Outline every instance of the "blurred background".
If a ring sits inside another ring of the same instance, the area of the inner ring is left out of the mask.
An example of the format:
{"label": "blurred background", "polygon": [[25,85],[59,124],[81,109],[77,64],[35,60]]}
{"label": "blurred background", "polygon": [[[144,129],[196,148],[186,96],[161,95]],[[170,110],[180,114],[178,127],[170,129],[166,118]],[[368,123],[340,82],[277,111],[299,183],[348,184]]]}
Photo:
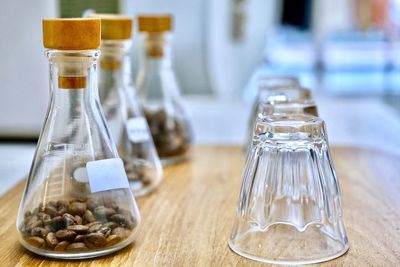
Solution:
{"label": "blurred background", "polygon": [[[298,76],[302,84],[312,90],[318,105],[320,116],[326,121],[331,144],[370,147],[397,154],[400,146],[400,96],[400,0],[298,0],[294,1],[286,0],[151,0],[52,0],[30,1],[2,1],[0,12],[0,32],[2,37],[0,44],[0,163],[0,173],[7,179],[2,179],[0,193],[25,175],[29,169],[38,135],[43,122],[48,102],[48,65],[42,44],[41,19],[45,17],[80,17],[87,9],[100,13],[120,13],[134,16],[145,13],[171,13],[176,18],[173,45],[173,64],[194,128],[196,144],[241,144],[245,141],[251,105],[257,93],[256,77],[260,75],[271,75],[286,74]],[[137,70],[139,50],[139,41],[135,32],[133,39],[132,61],[134,69],[133,80]]]}

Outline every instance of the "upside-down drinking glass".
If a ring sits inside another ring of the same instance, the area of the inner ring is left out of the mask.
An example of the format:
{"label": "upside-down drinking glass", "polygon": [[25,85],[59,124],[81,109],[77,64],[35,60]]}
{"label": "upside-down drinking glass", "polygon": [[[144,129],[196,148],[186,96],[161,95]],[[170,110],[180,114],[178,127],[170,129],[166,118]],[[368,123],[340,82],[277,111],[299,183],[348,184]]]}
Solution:
{"label": "upside-down drinking glass", "polygon": [[244,174],[236,218],[229,241],[230,248],[241,256],[262,262],[284,264],[301,264],[322,262],[338,257],[348,251],[349,245],[342,217],[341,200],[338,182],[330,155],[326,130],[324,121],[318,117],[301,114],[290,114],[288,115],[270,115],[257,120],[252,148],[248,158]]}

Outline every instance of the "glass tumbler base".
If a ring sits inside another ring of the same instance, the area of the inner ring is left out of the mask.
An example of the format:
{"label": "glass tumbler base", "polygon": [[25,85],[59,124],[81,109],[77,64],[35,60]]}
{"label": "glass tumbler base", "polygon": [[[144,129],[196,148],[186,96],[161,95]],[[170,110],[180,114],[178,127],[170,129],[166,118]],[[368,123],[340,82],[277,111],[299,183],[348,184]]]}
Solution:
{"label": "glass tumbler base", "polygon": [[289,265],[296,265],[313,264],[320,263],[332,260],[337,258],[345,254],[349,249],[349,245],[346,246],[340,251],[335,254],[331,255],[321,258],[306,260],[279,260],[266,258],[262,258],[248,253],[233,245],[230,239],[228,243],[230,249],[234,252],[243,257],[256,261],[270,264]]}
{"label": "glass tumbler base", "polygon": [[292,265],[317,263],[327,261],[338,257],[344,254],[349,248],[347,237],[335,235],[331,228],[322,226],[318,224],[312,224],[304,229],[298,229],[292,225],[284,224],[271,225],[266,229],[262,229],[258,228],[247,231],[230,238],[229,242],[229,246],[233,251],[242,256],[251,259],[262,262],[277,264],[288,264]]}

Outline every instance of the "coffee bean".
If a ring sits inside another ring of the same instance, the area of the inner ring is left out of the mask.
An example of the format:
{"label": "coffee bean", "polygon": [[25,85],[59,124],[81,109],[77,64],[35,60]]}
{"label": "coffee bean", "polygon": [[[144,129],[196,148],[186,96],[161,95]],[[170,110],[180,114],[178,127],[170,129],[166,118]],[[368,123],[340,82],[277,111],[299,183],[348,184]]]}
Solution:
{"label": "coffee bean", "polygon": [[133,221],[126,216],[121,214],[116,214],[111,216],[111,220],[129,229],[133,229],[136,225]]}
{"label": "coffee bean", "polygon": [[58,244],[59,243],[54,233],[52,232],[51,232],[47,234],[46,238],[46,242],[51,248],[55,248]]}
{"label": "coffee bean", "polygon": [[38,206],[39,212],[43,212],[45,208],[45,206],[43,202],[40,202]]}
{"label": "coffee bean", "polygon": [[104,224],[103,223],[103,227],[108,227],[112,229],[116,228],[117,226],[118,228],[118,224],[114,222],[108,222]]}
{"label": "coffee bean", "polygon": [[49,231],[47,229],[40,227],[36,227],[32,229],[31,234],[33,236],[35,236],[45,238],[47,235]]}
{"label": "coffee bean", "polygon": [[121,224],[121,223],[125,223],[127,219],[126,218],[124,215],[120,214],[115,214],[113,215],[112,215],[110,219],[115,222]]}
{"label": "coffee bean", "polygon": [[43,212],[39,212],[37,215],[38,218],[44,222],[44,221],[48,221],[51,220],[51,216],[48,214]]}
{"label": "coffee bean", "polygon": [[48,226],[49,225],[56,231],[65,227],[65,225],[63,217],[59,216],[57,216],[53,218],[48,222]]}
{"label": "coffee bean", "polygon": [[50,225],[45,225],[44,228],[49,232],[55,232],[54,228]]}
{"label": "coffee bean", "polygon": [[63,213],[63,218],[64,224],[67,228],[70,225],[74,225],[76,223],[75,220],[74,216],[70,215],[72,214],[66,213],[64,215]]}
{"label": "coffee bean", "polygon": [[63,207],[67,207],[69,206],[69,202],[65,200],[58,200],[57,203],[57,208]]}
{"label": "coffee bean", "polygon": [[134,219],[130,211],[123,209],[119,209],[119,213],[125,216],[125,217],[129,219],[134,220]]}
{"label": "coffee bean", "polygon": [[103,225],[99,222],[95,222],[93,223],[89,226],[89,225],[86,225],[90,227],[89,228],[88,231],[89,233],[93,233],[99,231],[102,226]]}
{"label": "coffee bean", "polygon": [[32,216],[32,213],[30,211],[26,211],[24,214],[24,218],[27,219],[27,218]]}
{"label": "coffee bean", "polygon": [[43,246],[44,246],[45,242],[43,238],[38,237],[34,236],[36,237],[29,237],[25,239],[29,244],[35,247],[40,248]]}
{"label": "coffee bean", "polygon": [[101,224],[101,222],[97,221],[93,221],[95,222],[92,222],[85,225],[89,227],[89,228],[94,225]]}
{"label": "coffee bean", "polygon": [[75,232],[79,234],[83,234],[87,232],[89,229],[89,227],[84,225],[71,225],[67,227],[67,229]]}
{"label": "coffee bean", "polygon": [[50,202],[49,200],[48,205],[52,206],[56,208],[57,206],[57,202],[53,200],[51,201]]}
{"label": "coffee bean", "polygon": [[113,209],[115,211],[117,211],[119,207],[115,201],[116,200],[114,200],[110,197],[105,197],[104,196],[103,201],[105,207]]}
{"label": "coffee bean", "polygon": [[74,252],[78,252],[87,251],[88,249],[85,244],[86,243],[79,242],[70,244],[66,247],[66,251]]}
{"label": "coffee bean", "polygon": [[121,240],[122,242],[122,238],[119,236],[115,235],[111,235],[107,237],[106,242],[107,240],[106,246],[112,246],[120,242]]}
{"label": "coffee bean", "polygon": [[83,215],[87,207],[86,203],[78,202],[73,202],[69,207],[70,211],[72,215]]}
{"label": "coffee bean", "polygon": [[57,216],[61,216],[66,213],[70,211],[69,210],[68,207],[60,206],[62,207],[58,207],[57,210],[56,216],[57,214]]}
{"label": "coffee bean", "polygon": [[39,213],[39,208],[35,208],[32,212],[33,215],[37,215],[38,211]]}
{"label": "coffee bean", "polygon": [[94,212],[97,218],[103,218],[108,217],[116,213],[114,209],[105,207],[104,206],[100,206],[96,208],[95,208]]}
{"label": "coffee bean", "polygon": [[75,214],[74,219],[76,223],[76,224],[81,225],[83,221],[82,217],[78,215],[76,215]]}
{"label": "coffee bean", "polygon": [[84,241],[87,247],[92,249],[102,247],[106,245],[107,241],[103,234],[99,233],[91,233],[87,235],[86,234]]}
{"label": "coffee bean", "polygon": [[84,214],[83,218],[86,223],[90,223],[95,221],[96,219],[92,212],[90,210],[86,210]]}
{"label": "coffee bean", "polygon": [[61,242],[60,242],[55,246],[54,251],[65,251],[65,250],[69,244],[69,242],[67,241],[63,241]]}
{"label": "coffee bean", "polygon": [[87,209],[89,209],[93,211],[94,211],[94,209],[98,206],[99,206],[100,203],[99,200],[93,198],[89,198],[86,202],[87,206]]}
{"label": "coffee bean", "polygon": [[37,216],[32,216],[32,217],[28,222],[25,227],[25,231],[27,232],[31,232],[33,228],[37,227],[41,227],[43,226],[43,222],[40,220],[39,220]]}
{"label": "coffee bean", "polygon": [[127,235],[126,229],[125,229],[121,227],[118,227],[112,230],[112,235],[116,235],[122,239],[124,239],[126,237],[126,233]]}
{"label": "coffee bean", "polygon": [[44,212],[52,217],[56,216],[57,213],[57,209],[53,206],[49,205],[45,207]]}
{"label": "coffee bean", "polygon": [[76,236],[77,235],[74,231],[68,230],[61,230],[57,231],[55,235],[56,235],[57,239],[63,241],[69,241],[73,240]]}
{"label": "coffee bean", "polygon": [[97,232],[102,234],[107,238],[110,234],[112,230],[110,230],[112,229],[108,227],[104,227],[104,226],[100,228]]}
{"label": "coffee bean", "polygon": [[85,235],[77,235],[74,240],[74,242],[84,242]]}

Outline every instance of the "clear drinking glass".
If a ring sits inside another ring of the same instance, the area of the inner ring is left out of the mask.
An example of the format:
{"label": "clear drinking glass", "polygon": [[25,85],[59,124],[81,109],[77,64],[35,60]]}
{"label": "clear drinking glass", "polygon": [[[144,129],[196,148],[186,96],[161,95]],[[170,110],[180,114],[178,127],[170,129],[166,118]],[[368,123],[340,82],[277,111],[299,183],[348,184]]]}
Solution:
{"label": "clear drinking glass", "polygon": [[136,83],[138,94],[143,105],[145,115],[149,125],[158,154],[163,164],[171,164],[179,162],[185,159],[192,140],[191,133],[191,128],[176,79],[175,74],[172,67],[170,43],[172,27],[172,16],[139,16],[139,31],[142,36],[142,53]]}
{"label": "clear drinking glass", "polygon": [[[253,137],[253,132],[256,120],[260,116],[271,114],[276,112],[281,113],[289,112],[290,113],[303,113],[318,116],[317,108],[315,103],[312,99],[312,92],[308,89],[295,84],[295,86],[289,85],[281,85],[277,86],[268,86],[260,87],[258,98],[254,105],[249,119],[248,136],[248,140],[245,147],[249,147]],[[275,109],[274,106],[278,106]]]}
{"label": "clear drinking glass", "polygon": [[258,119],[253,140],[253,145],[247,161],[241,188],[237,214],[229,241],[230,248],[235,252],[244,257],[263,262],[277,264],[302,264],[322,262],[338,257],[348,251],[349,245],[342,217],[341,199],[338,181],[331,158],[325,124],[320,118],[314,116],[298,114],[272,115]]}
{"label": "clear drinking glass", "polygon": [[299,80],[296,77],[292,76],[260,76],[258,80],[258,91],[259,91],[278,86],[286,86],[291,87],[300,86]]}
{"label": "clear drinking glass", "polygon": [[[131,77],[131,66],[129,54],[131,43],[131,27],[127,30],[125,29],[132,25],[132,19],[128,17],[117,15],[95,14],[91,17],[100,17],[102,21],[102,38],[99,74],[99,91],[100,99],[105,117],[113,139],[116,144],[120,157],[123,159],[131,187],[135,196],[142,196],[154,190],[160,184],[163,173],[161,162],[159,158],[151,135],[150,130],[138,99],[136,93]],[[125,36],[120,34],[125,32]]]}
{"label": "clear drinking glass", "polygon": [[277,101],[270,103],[261,103],[258,108],[257,118],[263,117],[268,115],[277,114],[305,114],[309,115],[318,116],[318,111],[316,103],[312,100],[304,99],[298,99],[300,100],[288,101]]}
{"label": "clear drinking glass", "polygon": [[[37,254],[49,257],[67,259],[89,258],[109,254],[126,246],[134,240],[140,220],[140,215],[130,188],[123,165],[108,131],[98,100],[96,69],[99,52],[93,38],[98,38],[100,44],[100,20],[88,19],[57,19],[43,21],[43,28],[45,44],[50,65],[50,101],[44,125],[41,132],[36,151],[18,213],[17,226],[21,243],[29,250]],[[92,36],[83,42],[85,46],[77,45],[86,36]],[[67,50],[58,49],[65,46],[78,48]],[[52,36],[60,32],[60,36]],[[79,50],[83,46],[86,50]]]}

